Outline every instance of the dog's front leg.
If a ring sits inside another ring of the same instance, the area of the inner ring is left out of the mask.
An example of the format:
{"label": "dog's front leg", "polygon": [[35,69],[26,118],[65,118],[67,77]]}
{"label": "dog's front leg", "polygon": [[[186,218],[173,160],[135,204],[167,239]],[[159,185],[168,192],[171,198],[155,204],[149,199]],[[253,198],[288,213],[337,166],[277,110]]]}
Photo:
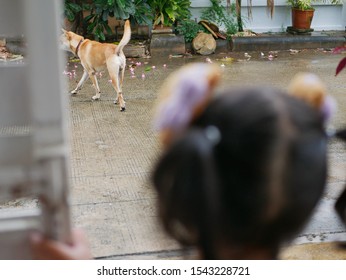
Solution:
{"label": "dog's front leg", "polygon": [[85,81],[87,80],[88,76],[89,76],[87,71],[85,70],[84,69],[83,75],[79,82],[78,83],[76,88],[72,91],[71,90],[71,94],[76,94],[82,87]]}

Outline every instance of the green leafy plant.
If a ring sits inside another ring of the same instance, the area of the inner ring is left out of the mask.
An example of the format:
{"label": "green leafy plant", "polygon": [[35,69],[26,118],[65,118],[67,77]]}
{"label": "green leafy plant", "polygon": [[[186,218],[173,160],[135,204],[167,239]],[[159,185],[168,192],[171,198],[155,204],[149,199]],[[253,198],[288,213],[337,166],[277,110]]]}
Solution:
{"label": "green leafy plant", "polygon": [[[95,0],[91,1],[87,0],[65,0],[64,13],[65,17],[70,21],[82,26],[83,31],[83,35],[93,35],[96,40],[105,40],[106,38],[105,34],[112,34],[111,28],[108,24],[108,20],[111,16],[117,19],[126,19],[130,18],[133,23],[144,24],[150,24],[152,20],[151,8],[148,4],[147,0]],[[82,21],[79,17],[83,17],[82,11],[90,11],[90,14],[86,16]]]}
{"label": "green leafy plant", "polygon": [[108,24],[108,17],[115,17],[118,19],[126,19],[130,17],[130,15],[135,13],[134,3],[129,0],[94,0],[92,5],[91,14],[84,18],[84,21],[87,26],[87,33],[93,34],[96,40],[105,40],[105,33],[112,34],[112,30]]}
{"label": "green leafy plant", "polygon": [[84,26],[83,23],[83,11],[90,11],[91,7],[88,0],[65,0],[64,3],[64,17],[71,23],[70,27],[72,31],[77,32],[86,33],[82,31]]}
{"label": "green leafy plant", "polygon": [[226,29],[226,35],[230,35],[234,34],[238,32],[238,27],[236,11],[235,7],[233,4],[228,10],[224,7],[221,4],[221,0],[210,0],[210,1],[212,5],[202,11],[201,18],[208,21],[213,22],[218,25],[224,25]]}
{"label": "green leafy plant", "polygon": [[76,18],[76,14],[77,14],[83,10],[82,3],[77,3],[74,1],[69,0],[65,0],[64,10],[64,14],[67,19],[71,22],[73,22]]}
{"label": "green leafy plant", "polygon": [[196,37],[199,32],[204,31],[205,31],[205,28],[193,20],[186,20],[179,22],[179,23],[176,29],[177,29],[178,33],[184,36],[185,42],[192,42],[192,40]]}
{"label": "green leafy plant", "polygon": [[314,3],[318,3],[320,2],[334,4],[340,4],[341,2],[341,0],[303,0],[287,0],[287,3],[293,7],[293,8],[301,10],[309,10],[314,9],[313,6]]}
{"label": "green leafy plant", "polygon": [[176,0],[175,2],[177,6],[177,8],[175,12],[177,21],[178,20],[182,20],[189,19],[191,18],[191,10],[190,12],[191,1],[189,0]]}
{"label": "green leafy plant", "polygon": [[153,16],[151,12],[151,8],[147,2],[147,0],[134,0],[134,5],[135,11],[133,15],[131,15],[131,19],[133,19],[136,23],[141,24],[151,25],[153,18]]}
{"label": "green leafy plant", "polygon": [[186,0],[149,0],[148,2],[151,8],[152,12],[154,16],[154,25],[170,26],[178,19],[188,19],[191,17],[191,13],[189,9],[192,1]]}

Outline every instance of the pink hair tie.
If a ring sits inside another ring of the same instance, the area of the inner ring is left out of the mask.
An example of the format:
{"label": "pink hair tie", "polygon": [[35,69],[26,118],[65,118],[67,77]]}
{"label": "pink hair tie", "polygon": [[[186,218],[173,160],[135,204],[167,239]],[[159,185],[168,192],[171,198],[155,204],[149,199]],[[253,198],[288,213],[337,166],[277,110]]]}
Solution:
{"label": "pink hair tie", "polygon": [[334,116],[337,111],[337,103],[335,99],[332,96],[328,95],[325,98],[321,108],[321,111],[323,115],[325,123],[326,122],[328,122]]}

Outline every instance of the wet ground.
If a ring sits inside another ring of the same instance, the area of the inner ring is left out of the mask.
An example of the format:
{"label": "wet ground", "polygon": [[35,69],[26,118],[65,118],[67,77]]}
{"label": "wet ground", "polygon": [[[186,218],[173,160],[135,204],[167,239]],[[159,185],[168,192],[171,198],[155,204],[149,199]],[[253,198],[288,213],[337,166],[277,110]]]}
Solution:
{"label": "wet ground", "polygon": [[[71,204],[74,225],[82,228],[87,232],[93,253],[96,258],[124,259],[146,259],[179,258],[182,252],[179,247],[163,233],[157,223],[156,204],[156,197],[149,180],[150,174],[160,149],[155,134],[152,130],[152,109],[157,97],[158,90],[163,81],[170,73],[186,63],[197,61],[206,61],[218,64],[223,68],[223,81],[220,87],[267,84],[278,87],[285,88],[295,73],[301,71],[311,71],[323,78],[329,91],[337,100],[339,106],[338,115],[333,119],[332,127],[346,127],[346,71],[335,78],[335,68],[342,55],[335,55],[323,50],[304,50],[298,53],[283,51],[276,53],[233,53],[204,57],[169,57],[158,59],[129,59],[127,63],[135,66],[134,74],[127,69],[123,88],[127,109],[123,114],[113,103],[114,95],[106,72],[100,77],[101,101],[91,101],[94,91],[90,81],[86,83],[83,89],[76,95],[70,97],[72,142],[71,175]],[[346,258],[346,251],[339,254],[331,254],[335,240],[346,240],[346,232],[333,210],[335,199],[342,189],[346,174],[346,150],[344,145],[336,140],[330,142],[330,174],[326,192],[312,220],[294,242],[294,244],[316,244],[290,247],[284,251],[283,258],[329,259],[331,255]],[[72,90],[81,76],[81,66],[77,63],[71,61],[67,69],[69,77],[69,89]],[[308,246],[323,249],[310,252]]]}
{"label": "wet ground", "polygon": [[[329,51],[321,50],[283,51],[275,53],[236,53],[220,54],[207,57],[197,56],[178,56],[155,59],[128,59],[128,65],[133,65],[134,73],[127,69],[123,89],[127,108],[125,112],[120,112],[119,107],[113,104],[115,95],[106,72],[99,76],[99,83],[102,93],[100,101],[90,101],[95,91],[89,79],[78,94],[70,96],[71,158],[71,210],[73,225],[84,229],[88,236],[92,252],[95,258],[108,259],[172,259],[193,257],[194,253],[188,253],[181,250],[178,245],[164,234],[157,222],[156,197],[149,180],[152,168],[160,151],[160,147],[155,134],[152,129],[152,110],[156,100],[158,91],[164,79],[172,72],[186,63],[200,61],[218,64],[222,67],[223,77],[220,88],[247,85],[269,85],[285,88],[294,74],[300,71],[309,71],[318,74],[325,82],[329,92],[337,100],[339,108],[336,116],[331,123],[330,128],[346,127],[346,70],[337,77],[334,76],[336,66],[343,55],[334,55]],[[336,198],[342,189],[346,178],[346,146],[336,140],[331,140],[329,148],[330,171],[326,191],[311,221],[291,245],[283,248],[282,259],[346,259],[346,250],[342,250],[337,247],[335,241],[346,241],[346,231],[334,212],[333,206]],[[73,89],[83,73],[79,62],[70,62],[64,72],[67,78],[69,91]],[[37,207],[34,202],[29,203],[19,200],[7,206],[18,208],[28,208]]]}

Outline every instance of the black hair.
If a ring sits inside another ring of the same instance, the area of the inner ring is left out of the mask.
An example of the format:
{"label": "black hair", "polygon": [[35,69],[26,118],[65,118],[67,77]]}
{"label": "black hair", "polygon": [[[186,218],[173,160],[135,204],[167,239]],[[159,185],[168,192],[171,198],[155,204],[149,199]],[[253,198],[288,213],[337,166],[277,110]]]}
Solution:
{"label": "black hair", "polygon": [[[343,191],[341,192],[334,205],[336,212],[343,223],[345,226],[346,224],[346,186],[345,184]],[[346,142],[346,129],[336,131],[335,136],[345,142]]]}
{"label": "black hair", "polygon": [[342,129],[344,130],[340,130],[336,132],[336,137],[337,137],[342,140],[345,141],[346,141],[346,129]]}
{"label": "black hair", "polygon": [[[326,138],[321,114],[307,104],[281,91],[270,88],[248,88],[222,93],[210,103],[200,117],[194,121],[184,134],[170,145],[158,162],[153,173],[153,182],[159,197],[159,211],[161,220],[167,232],[184,245],[197,245],[202,251],[205,258],[212,259],[220,258],[217,251],[222,244],[268,248],[276,253],[283,241],[291,238],[301,229],[322,195],[326,179],[327,170],[326,159]],[[217,128],[221,135],[217,142],[206,135],[206,129],[211,126]]]}

